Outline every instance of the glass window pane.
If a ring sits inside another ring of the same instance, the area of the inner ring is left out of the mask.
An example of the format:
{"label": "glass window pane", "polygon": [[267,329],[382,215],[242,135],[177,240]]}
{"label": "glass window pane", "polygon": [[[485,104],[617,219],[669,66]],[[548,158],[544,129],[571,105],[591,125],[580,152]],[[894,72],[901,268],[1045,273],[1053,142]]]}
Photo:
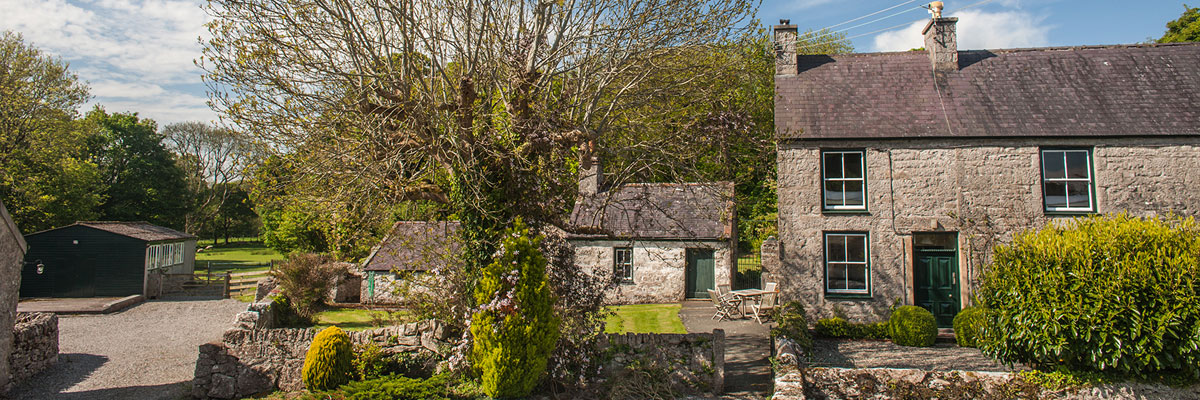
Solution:
{"label": "glass window pane", "polygon": [[1069,182],[1067,185],[1067,199],[1069,207],[1076,208],[1091,208],[1090,193],[1090,184],[1087,182]]}
{"label": "glass window pane", "polygon": [[846,264],[831,263],[828,267],[827,284],[828,289],[847,289],[846,280]]}
{"label": "glass window pane", "polygon": [[1064,154],[1060,151],[1047,151],[1042,153],[1043,171],[1045,179],[1060,179],[1065,178]]}
{"label": "glass window pane", "polygon": [[846,261],[846,237],[841,235],[831,235],[827,237],[828,244],[827,253],[827,260],[830,262],[842,262]]}
{"label": "glass window pane", "polygon": [[864,205],[863,183],[860,181],[846,181],[844,184],[844,195],[845,197],[844,204],[848,206],[860,206]]}
{"label": "glass window pane", "polygon": [[1086,179],[1090,176],[1090,170],[1088,166],[1087,153],[1086,151],[1071,151],[1066,153],[1066,163],[1067,177],[1071,178]]}
{"label": "glass window pane", "polygon": [[1046,182],[1044,186],[1045,203],[1047,208],[1061,208],[1067,206],[1066,199],[1066,190],[1064,182]]}
{"label": "glass window pane", "polygon": [[825,183],[825,203],[826,207],[841,206],[845,204],[843,191],[844,183],[839,181],[830,181]]}
{"label": "glass window pane", "polygon": [[842,155],[839,153],[824,153],[824,170],[823,170],[826,179],[831,178],[842,178]]}
{"label": "glass window pane", "polygon": [[847,153],[843,155],[844,169],[844,177],[849,178],[862,178],[863,174],[862,171],[862,153]]}
{"label": "glass window pane", "polygon": [[846,237],[847,261],[856,262],[866,262],[866,240],[865,236],[855,235]]}
{"label": "glass window pane", "polygon": [[863,290],[867,289],[867,269],[865,265],[859,264],[851,264],[846,267],[847,279],[847,288],[855,290]]}

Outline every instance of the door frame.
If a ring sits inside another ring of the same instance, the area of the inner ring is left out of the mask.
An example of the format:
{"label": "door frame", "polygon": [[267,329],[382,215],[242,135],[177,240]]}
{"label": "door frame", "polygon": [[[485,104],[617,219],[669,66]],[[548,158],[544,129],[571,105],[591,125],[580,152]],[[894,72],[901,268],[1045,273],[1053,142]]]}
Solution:
{"label": "door frame", "polygon": [[[917,305],[918,282],[916,277],[919,269],[919,262],[922,252],[939,253],[943,254],[951,253],[953,257],[952,263],[954,272],[952,293],[957,297],[957,307],[959,313],[966,306],[965,295],[963,291],[963,284],[964,274],[961,253],[960,236],[958,231],[929,231],[927,232],[914,232],[910,242],[912,246],[911,258],[910,293],[911,304]],[[948,241],[953,248],[944,247],[940,249],[918,246],[917,237],[922,235],[938,235],[951,237]]]}

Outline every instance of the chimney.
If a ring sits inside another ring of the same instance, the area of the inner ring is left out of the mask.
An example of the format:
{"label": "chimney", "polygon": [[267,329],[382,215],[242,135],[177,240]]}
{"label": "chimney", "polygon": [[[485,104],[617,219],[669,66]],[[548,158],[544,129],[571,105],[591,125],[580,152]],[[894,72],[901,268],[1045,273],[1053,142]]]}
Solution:
{"label": "chimney", "polygon": [[604,185],[604,175],[597,149],[594,142],[589,141],[586,146],[583,153],[580,168],[580,175],[578,190],[580,196],[589,196],[598,194]]}
{"label": "chimney", "polygon": [[798,37],[798,30],[796,25],[792,25],[788,19],[781,19],[780,24],[773,27],[774,31],[776,66],[776,75],[798,74],[796,46]]}
{"label": "chimney", "polygon": [[924,35],[924,45],[930,56],[934,72],[942,74],[959,70],[956,33],[956,23],[959,19],[955,17],[941,17],[942,2],[935,2],[930,5],[934,16],[921,33]]}

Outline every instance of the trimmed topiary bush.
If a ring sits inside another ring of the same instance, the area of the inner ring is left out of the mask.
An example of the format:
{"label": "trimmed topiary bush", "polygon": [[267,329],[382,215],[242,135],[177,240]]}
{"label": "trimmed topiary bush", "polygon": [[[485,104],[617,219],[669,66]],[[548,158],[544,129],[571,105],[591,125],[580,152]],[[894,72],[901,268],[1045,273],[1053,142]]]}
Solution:
{"label": "trimmed topiary bush", "polygon": [[1078,218],[1061,225],[1051,224],[1039,230],[1016,235],[1010,245],[996,246],[992,263],[985,268],[977,295],[979,305],[988,309],[987,324],[978,346],[985,354],[1004,362],[1018,362],[1050,370],[1096,371],[1141,377],[1179,373],[1195,377],[1200,375],[1200,228],[1192,218],[1164,217],[1146,219],[1117,215]]}
{"label": "trimmed topiary bush", "polygon": [[338,327],[332,326],[323,330],[316,335],[306,354],[302,370],[302,380],[306,388],[313,391],[333,389],[350,381],[353,374],[353,364],[354,354],[352,344],[348,335]]}
{"label": "trimmed topiary bush", "polygon": [[986,310],[980,307],[967,307],[959,312],[955,317],[953,321],[953,327],[957,344],[962,347],[977,347],[979,338],[986,324]]}
{"label": "trimmed topiary bush", "polygon": [[937,332],[936,320],[932,313],[925,309],[917,306],[901,306],[894,310],[889,320],[890,336],[895,344],[914,347],[930,347],[935,343]]}
{"label": "trimmed topiary bush", "polygon": [[522,397],[530,393],[545,370],[551,353],[558,338],[559,321],[554,312],[555,297],[551,291],[546,274],[547,260],[539,249],[541,237],[531,238],[529,230],[518,218],[513,227],[507,230],[502,237],[498,254],[483,271],[475,291],[476,300],[481,309],[472,316],[470,331],[474,340],[471,355],[472,366],[479,375],[483,391],[491,397],[502,398]]}
{"label": "trimmed topiary bush", "polygon": [[817,336],[821,337],[838,338],[861,339],[888,339],[888,322],[860,323],[852,323],[841,317],[819,319],[814,329]]}

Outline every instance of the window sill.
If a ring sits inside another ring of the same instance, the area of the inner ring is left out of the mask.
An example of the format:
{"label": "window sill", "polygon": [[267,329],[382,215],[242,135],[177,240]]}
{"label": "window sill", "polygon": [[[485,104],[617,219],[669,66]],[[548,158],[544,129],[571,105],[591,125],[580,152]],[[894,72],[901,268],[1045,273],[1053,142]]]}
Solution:
{"label": "window sill", "polygon": [[838,210],[823,209],[821,214],[832,215],[870,215],[870,210],[866,209],[856,210],[852,209]]}
{"label": "window sill", "polygon": [[859,300],[870,300],[874,297],[870,294],[864,294],[842,293],[832,293],[827,292],[823,295],[827,299]]}
{"label": "window sill", "polygon": [[619,281],[620,286],[621,285],[636,285],[635,281],[633,280],[625,280],[623,279]]}
{"label": "window sill", "polygon": [[1044,210],[1044,215],[1049,216],[1085,216],[1098,214],[1098,212],[1094,210],[1067,211],[1056,211]]}

